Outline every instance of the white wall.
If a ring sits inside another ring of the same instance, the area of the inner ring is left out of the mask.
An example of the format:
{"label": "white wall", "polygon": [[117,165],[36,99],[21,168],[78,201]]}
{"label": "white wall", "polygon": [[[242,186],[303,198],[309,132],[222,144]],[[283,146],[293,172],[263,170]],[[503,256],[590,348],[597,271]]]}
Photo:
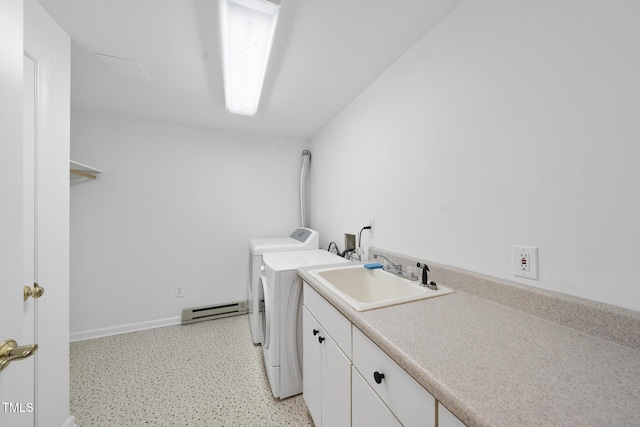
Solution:
{"label": "white wall", "polygon": [[[640,229],[639,166],[640,142],[640,2],[595,0],[535,1],[478,0],[464,2],[373,83],[312,141],[313,169],[311,176],[311,226],[320,231],[322,247],[334,240],[343,246],[343,232],[358,232],[372,215],[376,220],[375,234],[363,233],[363,243],[552,290],[640,310]],[[518,279],[511,274],[511,246],[517,244],[539,247],[540,280]]]}
{"label": "white wall", "polygon": [[[141,327],[140,322],[174,322],[184,308],[246,299],[246,285],[248,278],[248,242],[250,238],[288,235],[299,224],[298,197],[298,182],[303,142],[223,132],[200,128],[78,111],[74,111],[72,117],[72,159],[103,170],[104,174],[98,181],[74,185],[71,190],[71,326],[72,338],[103,333],[117,332],[119,326]],[[183,286],[184,298],[174,298],[176,284]]]}

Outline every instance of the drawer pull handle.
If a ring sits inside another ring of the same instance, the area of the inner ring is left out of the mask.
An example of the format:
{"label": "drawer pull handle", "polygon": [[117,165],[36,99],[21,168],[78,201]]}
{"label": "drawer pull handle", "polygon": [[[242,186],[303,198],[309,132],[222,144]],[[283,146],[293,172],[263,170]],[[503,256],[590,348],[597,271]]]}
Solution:
{"label": "drawer pull handle", "polygon": [[374,379],[377,384],[380,384],[385,377],[386,376],[382,373],[377,372],[379,371],[375,371],[374,374]]}
{"label": "drawer pull handle", "polygon": [[315,329],[313,329],[313,334],[314,336],[318,334],[319,332],[319,330]]}
{"label": "drawer pull handle", "polygon": [[318,336],[318,340],[320,344],[321,343],[326,339],[320,336],[319,338]]}

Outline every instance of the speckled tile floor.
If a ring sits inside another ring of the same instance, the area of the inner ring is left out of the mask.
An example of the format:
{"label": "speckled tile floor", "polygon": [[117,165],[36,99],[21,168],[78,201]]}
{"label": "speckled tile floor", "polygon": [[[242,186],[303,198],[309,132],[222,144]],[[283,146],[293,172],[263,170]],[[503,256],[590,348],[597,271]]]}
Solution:
{"label": "speckled tile floor", "polygon": [[71,410],[79,427],[198,426],[313,426],[301,394],[281,401],[272,397],[262,359],[262,347],[252,345],[247,315],[190,324],[166,327],[72,343],[70,347],[71,369]]}

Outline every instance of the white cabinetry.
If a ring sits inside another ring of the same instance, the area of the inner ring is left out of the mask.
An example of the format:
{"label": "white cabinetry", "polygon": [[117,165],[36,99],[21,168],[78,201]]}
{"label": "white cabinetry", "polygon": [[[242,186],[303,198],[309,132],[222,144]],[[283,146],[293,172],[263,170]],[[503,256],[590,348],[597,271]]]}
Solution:
{"label": "white cabinetry", "polygon": [[438,403],[438,427],[465,427],[465,424],[456,417],[444,406],[440,403]]}
{"label": "white cabinetry", "polygon": [[388,427],[403,426],[384,403],[371,388],[357,370],[353,366],[352,371],[352,427],[359,427],[383,426]]}
{"label": "white cabinetry", "polygon": [[[362,376],[368,385],[379,397],[401,423],[405,426],[435,427],[436,400],[419,384],[357,328],[353,327],[353,366]],[[354,407],[354,419],[361,416]]]}
{"label": "white cabinetry", "polygon": [[[303,396],[316,426],[391,427],[395,426],[448,427],[464,427],[463,423],[452,414],[404,370],[308,284],[304,283],[303,330]],[[436,422],[436,408],[440,411]]]}
{"label": "white cabinetry", "polygon": [[351,419],[351,323],[322,297],[305,283],[304,288],[303,329],[303,392],[304,398],[314,421],[317,426],[350,426]]}
{"label": "white cabinetry", "polygon": [[[310,413],[316,424],[321,426],[321,417],[322,403],[321,405],[322,379],[321,367],[322,365],[322,352],[317,340],[320,335],[324,332],[315,319],[308,311],[306,307],[303,307],[303,396]],[[305,294],[307,293],[305,288]]]}

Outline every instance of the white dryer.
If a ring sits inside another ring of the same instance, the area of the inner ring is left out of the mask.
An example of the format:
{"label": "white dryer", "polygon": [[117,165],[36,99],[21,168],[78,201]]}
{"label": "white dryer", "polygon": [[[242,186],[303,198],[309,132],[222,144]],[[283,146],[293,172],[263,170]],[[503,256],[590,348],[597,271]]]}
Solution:
{"label": "white dryer", "polygon": [[263,285],[264,293],[266,326],[263,347],[264,362],[270,385],[274,396],[281,399],[298,394],[302,392],[302,282],[296,272],[296,268],[350,262],[325,250],[313,250],[315,251],[292,252],[265,254],[263,258],[264,264],[264,275],[261,280]]}
{"label": "white dryer", "polygon": [[310,229],[301,227],[295,230],[289,237],[275,238],[263,238],[251,239],[249,242],[249,266],[248,295],[248,308],[250,325],[252,337],[254,344],[262,344],[264,332],[264,300],[260,283],[261,272],[263,263],[263,254],[277,252],[286,252],[308,250],[318,250],[319,246],[319,237],[318,232]]}

